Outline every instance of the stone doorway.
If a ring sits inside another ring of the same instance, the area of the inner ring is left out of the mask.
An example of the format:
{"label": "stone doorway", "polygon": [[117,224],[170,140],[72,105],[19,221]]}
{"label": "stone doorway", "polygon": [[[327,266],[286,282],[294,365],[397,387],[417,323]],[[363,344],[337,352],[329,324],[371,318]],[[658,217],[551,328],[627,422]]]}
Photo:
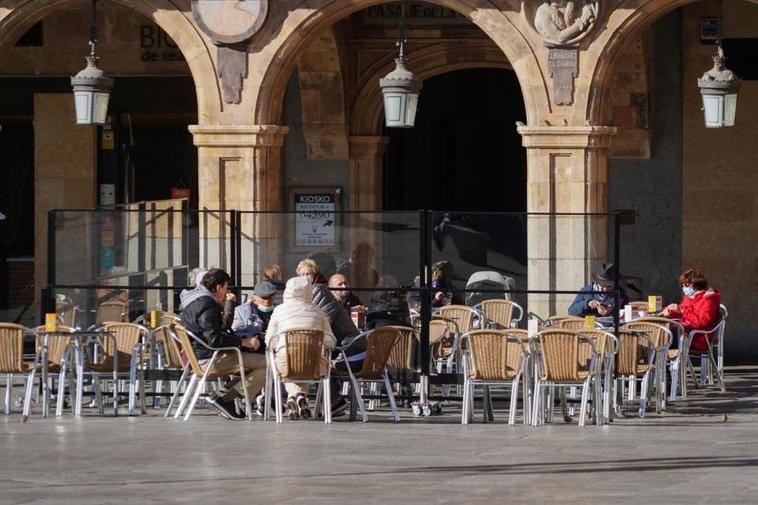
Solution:
{"label": "stone doorway", "polygon": [[474,68],[445,73],[425,80],[415,127],[411,129],[385,129],[384,135],[390,138],[384,162],[383,181],[384,209],[400,210],[433,209],[459,211],[526,211],[526,155],[514,122],[525,120],[525,110],[517,78],[512,70],[487,68]]}

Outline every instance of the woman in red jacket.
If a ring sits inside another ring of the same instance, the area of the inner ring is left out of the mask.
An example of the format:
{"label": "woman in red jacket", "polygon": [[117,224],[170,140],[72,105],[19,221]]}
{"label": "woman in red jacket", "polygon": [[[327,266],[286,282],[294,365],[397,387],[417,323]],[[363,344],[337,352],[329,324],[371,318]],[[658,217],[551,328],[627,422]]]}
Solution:
{"label": "woman in red jacket", "polygon": [[[680,275],[679,280],[684,296],[680,304],[671,304],[663,310],[662,315],[673,318],[680,318],[686,332],[693,330],[709,330],[719,322],[720,292],[709,287],[702,271],[694,269],[689,269]],[[691,348],[700,351],[707,351],[707,346],[704,334],[697,334],[691,344]],[[713,334],[708,336],[712,338]]]}

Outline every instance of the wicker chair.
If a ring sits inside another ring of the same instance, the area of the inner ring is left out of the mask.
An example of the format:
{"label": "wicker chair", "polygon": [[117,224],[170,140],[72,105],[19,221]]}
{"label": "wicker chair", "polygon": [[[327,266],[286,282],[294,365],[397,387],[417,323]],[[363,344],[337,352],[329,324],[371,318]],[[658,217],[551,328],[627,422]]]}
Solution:
{"label": "wicker chair", "polygon": [[728,316],[728,311],[724,305],[720,305],[719,311],[720,319],[718,323],[709,330],[692,330],[688,336],[688,342],[691,343],[693,338],[699,334],[704,335],[707,348],[704,352],[696,351],[690,349],[689,357],[700,357],[700,385],[714,384],[714,377],[723,393],[725,390],[724,379],[723,356],[725,329]]}
{"label": "wicker chair", "polygon": [[[643,331],[647,333],[655,348],[655,356],[653,366],[654,367],[655,379],[652,385],[655,393],[655,411],[659,414],[666,409],[666,361],[673,337],[671,330],[665,325],[658,322],[642,321],[639,320],[624,324],[624,329],[635,331]],[[633,394],[633,388],[630,388]]]}
{"label": "wicker chair", "polygon": [[603,423],[606,424],[610,422],[612,414],[612,400],[614,369],[614,358],[618,350],[619,342],[615,335],[607,331],[594,329],[596,330],[579,330],[578,333],[592,340],[594,347],[584,342],[580,342],[579,355],[580,370],[588,370],[592,362],[592,358],[595,351],[601,358],[599,372],[601,375],[603,387],[602,401],[603,411]]}
{"label": "wicker chair", "polygon": [[650,390],[653,386],[655,394],[656,413],[660,413],[665,407],[665,362],[668,348],[671,343],[671,330],[661,325],[650,322],[635,322],[624,324],[619,336],[619,348],[616,365],[617,379],[622,399],[624,395],[623,381],[627,380],[629,385],[627,397],[627,401],[634,401],[637,381],[641,383],[639,410],[639,417],[644,419]]}
{"label": "wicker chair", "polygon": [[579,320],[584,321],[584,318],[578,316],[566,315],[555,315],[549,317],[546,322],[546,326],[552,327],[554,326],[558,327],[558,323],[562,321],[569,320]]}
{"label": "wicker chair", "polygon": [[[103,414],[103,405],[100,392],[99,380],[113,378],[113,405],[114,415],[118,415],[118,387],[119,377],[128,376],[129,386],[129,399],[128,414],[131,416],[136,414],[136,395],[139,388],[142,414],[146,412],[145,406],[144,379],[142,375],[143,366],[144,348],[148,338],[149,332],[144,326],[123,322],[108,322],[98,328],[103,331],[103,335],[96,338],[96,345],[102,352],[97,361],[89,360],[80,364],[80,378],[84,372],[92,375],[99,412]],[[77,410],[81,409],[82,398],[81,387],[77,387]]]}
{"label": "wicker chair", "polygon": [[[401,339],[401,332],[390,326],[384,326],[361,334],[350,340],[343,342],[343,346],[338,348],[342,361],[345,365],[346,371],[336,369],[331,372],[333,376],[349,377],[356,403],[361,415],[363,422],[367,422],[368,418],[361,393],[361,387],[364,382],[377,383],[384,383],[395,423],[399,421],[399,415],[387,370],[387,363],[394,348]],[[355,373],[348,364],[347,349],[353,344],[362,339],[366,339],[366,352],[361,369]]]}
{"label": "wicker chair", "polygon": [[102,325],[111,322],[122,322],[126,321],[127,313],[127,306],[126,302],[115,300],[104,302],[98,306],[96,314],[96,325]]}
{"label": "wicker chair", "polygon": [[[508,300],[493,299],[491,300],[486,300],[476,305],[473,309],[477,310],[484,316],[483,321],[482,328],[504,329],[517,327],[523,316],[523,308],[515,302]],[[514,316],[514,312],[518,312],[518,316]]]}
{"label": "wicker chair", "polygon": [[[565,329],[575,331],[579,331],[587,329],[588,322],[584,317],[571,317],[553,320],[549,328],[558,329]],[[591,329],[597,328],[598,326],[596,322]]]}
{"label": "wicker chair", "polygon": [[[559,386],[562,396],[562,388],[569,386],[581,386],[582,390],[579,426],[584,427],[588,406],[589,395],[594,382],[595,400],[595,413],[599,404],[599,368],[600,358],[592,338],[585,337],[571,330],[559,329],[548,329],[538,333],[534,340],[535,352],[539,352],[539,360],[536,361],[534,399],[532,417],[532,426],[537,426],[543,418],[540,412],[545,410],[540,389],[545,389],[555,386]],[[582,343],[589,345],[592,351],[592,358],[588,366],[580,367],[580,348]],[[552,401],[550,398],[546,403],[548,409],[552,412]],[[566,417],[565,403],[561,402],[564,409],[564,418]]]}
{"label": "wicker chair", "polygon": [[31,411],[31,399],[35,372],[39,367],[39,353],[35,353],[34,360],[30,362],[24,359],[23,346],[25,336],[30,335],[37,337],[35,330],[14,323],[0,323],[0,375],[6,375],[5,414],[9,415],[11,411],[11,403],[14,375],[27,375],[23,413],[27,417]]}
{"label": "wicker chair", "polygon": [[[418,368],[417,363],[417,350],[419,337],[418,331],[411,327],[405,326],[387,326],[387,328],[391,328],[399,332],[400,337],[391,352],[386,364],[388,370],[395,371],[402,376],[407,372],[413,372]],[[409,403],[411,400],[411,394],[407,380],[405,377],[399,382],[401,386],[400,390],[402,397],[406,398]]]}
{"label": "wicker chair", "polygon": [[[69,374],[69,365],[72,346],[71,339],[65,336],[47,335],[47,349],[48,373],[58,374],[58,386],[56,408],[56,416],[63,415],[64,403],[65,384],[67,376],[69,381],[69,388],[70,392],[75,391],[72,384],[73,380],[72,374]],[[64,333],[70,333],[76,330],[68,326],[57,325],[57,332]],[[37,351],[40,355],[40,361],[42,358],[42,345],[41,338],[37,338]],[[38,334],[45,331],[45,326],[39,326],[35,329]]]}
{"label": "wicker chair", "polygon": [[[518,394],[518,388],[527,360],[527,345],[524,339],[508,331],[489,329],[471,331],[462,337],[464,385],[464,392],[462,418],[462,424],[468,424],[473,416],[474,404],[474,390],[476,385],[484,386],[510,384],[511,390],[508,424],[514,426]],[[524,396],[523,400],[525,413],[528,409],[528,397]],[[485,395],[490,394],[487,388]],[[484,400],[492,402],[488,397]],[[527,416],[523,416],[526,422]]]}
{"label": "wicker chair", "polygon": [[[245,383],[245,374],[251,371],[243,366],[242,355],[240,349],[236,347],[212,348],[179,323],[169,327],[169,331],[172,337],[180,343],[180,352],[186,359],[189,367],[188,371],[192,374],[181,401],[173,418],[178,418],[184,413],[184,422],[189,419],[201,395],[205,393],[205,387],[208,381],[231,376],[229,369],[219,370],[213,366],[221,351],[236,352],[239,360],[237,371],[243,384]],[[192,342],[194,342],[213,352],[211,358],[201,364],[197,357]],[[253,419],[253,415],[249,396],[245,387],[244,392],[246,414],[249,420]],[[173,404],[174,397],[171,402],[164,417],[167,417]],[[187,377],[183,373],[183,378]]]}
{"label": "wicker chair", "polygon": [[332,423],[331,409],[330,377],[329,357],[331,350],[324,347],[324,330],[312,328],[295,328],[283,332],[275,336],[276,340],[283,339],[284,347],[278,352],[284,352],[285,356],[280,370],[276,363],[276,346],[272,345],[267,348],[268,369],[273,379],[273,384],[267,380],[266,392],[265,397],[270,398],[272,386],[276,405],[276,423],[283,423],[282,381],[301,383],[321,383],[322,387],[320,391],[325,412],[324,417],[325,423]]}

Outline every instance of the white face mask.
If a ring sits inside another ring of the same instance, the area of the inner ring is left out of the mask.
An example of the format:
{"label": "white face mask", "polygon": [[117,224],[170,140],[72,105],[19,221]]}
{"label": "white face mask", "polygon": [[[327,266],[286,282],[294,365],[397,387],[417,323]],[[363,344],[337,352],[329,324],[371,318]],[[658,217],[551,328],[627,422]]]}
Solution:
{"label": "white face mask", "polygon": [[257,310],[264,313],[268,313],[273,311],[274,310],[274,306],[273,305],[267,306],[259,305],[261,306],[257,306]]}
{"label": "white face mask", "polygon": [[686,287],[682,287],[682,291],[685,296],[693,296],[696,292],[693,287],[684,286]]}

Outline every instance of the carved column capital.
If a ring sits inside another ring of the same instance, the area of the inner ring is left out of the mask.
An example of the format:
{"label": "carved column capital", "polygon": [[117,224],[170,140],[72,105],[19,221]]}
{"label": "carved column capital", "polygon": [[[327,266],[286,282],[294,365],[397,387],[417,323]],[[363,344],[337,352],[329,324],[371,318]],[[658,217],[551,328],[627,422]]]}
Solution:
{"label": "carved column capital", "polygon": [[528,149],[553,149],[564,150],[587,149],[610,149],[613,137],[617,133],[617,128],[605,126],[536,126],[518,125],[517,130],[522,137],[522,145]]}
{"label": "carved column capital", "polygon": [[281,147],[284,142],[284,138],[289,131],[289,127],[274,125],[236,125],[225,124],[221,125],[190,125],[189,130],[193,135],[193,142],[196,147]]}

